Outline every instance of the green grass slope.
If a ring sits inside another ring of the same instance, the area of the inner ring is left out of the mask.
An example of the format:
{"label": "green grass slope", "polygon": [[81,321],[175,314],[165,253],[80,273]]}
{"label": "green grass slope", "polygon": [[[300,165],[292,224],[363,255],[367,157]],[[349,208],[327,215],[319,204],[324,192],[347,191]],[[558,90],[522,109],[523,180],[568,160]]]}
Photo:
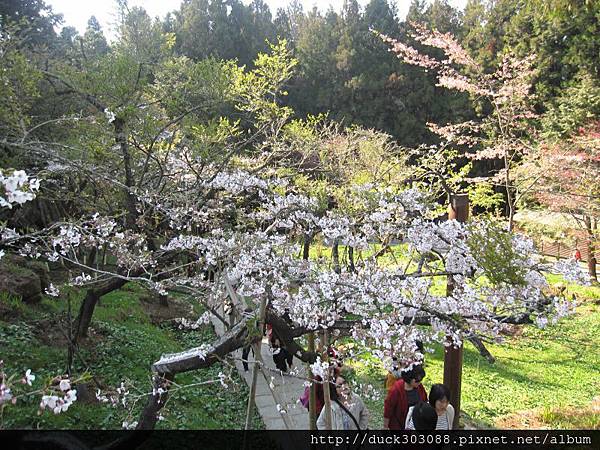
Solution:
{"label": "green grass slope", "polygon": [[[180,351],[216,339],[209,325],[193,331],[178,330],[170,319],[185,316],[195,319],[201,311],[178,299],[172,299],[169,308],[160,307],[155,299],[150,300],[142,290],[133,287],[106,295],[96,309],[89,338],[83,342],[79,356],[75,358],[74,375],[80,375],[87,370],[103,389],[115,389],[124,381],[131,386],[128,408],[110,406],[104,403],[76,401],[67,413],[56,415],[47,410],[38,416],[39,395],[19,400],[16,405],[6,405],[1,417],[0,428],[87,429],[120,429],[124,420],[132,422],[143,406],[150,388],[150,365],[163,353]],[[0,298],[0,357],[8,373],[17,373],[19,377],[29,368],[36,376],[33,387],[40,386],[42,381],[66,371],[66,341],[60,327],[66,327],[66,301],[47,298],[39,305],[29,306],[4,296]],[[218,383],[180,389],[170,397],[163,411],[164,420],[158,422],[157,429],[219,429],[244,428],[248,388],[234,370],[232,376],[234,381],[227,390]],[[216,364],[210,368],[180,375],[176,379],[178,386],[197,384],[217,379],[219,372],[229,373],[229,368],[222,364]],[[253,428],[265,428],[259,416],[254,415]],[[97,387],[93,381],[89,381],[90,390],[94,392]],[[73,300],[73,310],[77,312],[79,301]]]}

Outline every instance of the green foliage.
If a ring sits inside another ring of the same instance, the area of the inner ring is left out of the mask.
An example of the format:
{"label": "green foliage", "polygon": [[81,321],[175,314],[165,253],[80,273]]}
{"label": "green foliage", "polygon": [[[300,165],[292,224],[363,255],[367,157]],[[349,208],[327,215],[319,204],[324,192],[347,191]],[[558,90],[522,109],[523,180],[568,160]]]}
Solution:
{"label": "green foliage", "polygon": [[469,195],[469,203],[472,208],[481,208],[486,213],[496,215],[500,210],[504,202],[504,195],[501,193],[495,192],[494,187],[491,183],[487,182],[478,183],[472,184],[468,187],[467,191]]}
{"label": "green foliage", "polygon": [[161,103],[168,116],[174,118],[192,109],[194,110],[194,122],[203,117],[213,117],[221,111],[226,102],[231,101],[230,82],[232,75],[238,70],[233,61],[221,61],[211,58],[195,62],[184,56],[170,58],[155,69],[154,78],[151,88],[153,97],[161,99]]}
{"label": "green foliage", "polygon": [[25,308],[24,304],[22,300],[19,296],[12,295],[6,292],[0,292],[0,307],[7,310],[11,312],[22,313]]}
{"label": "green foliage", "polygon": [[512,244],[512,233],[506,231],[502,224],[486,220],[480,223],[486,226],[481,226],[477,223],[470,223],[468,226],[471,232],[467,241],[470,250],[478,265],[483,268],[483,274],[492,285],[496,285],[507,283],[514,285],[525,285],[525,272],[523,268],[527,266],[522,263],[523,256],[516,252]]}
{"label": "green foliage", "polygon": [[167,56],[171,51],[175,43],[175,37],[172,33],[164,32],[161,24],[159,20],[152,20],[145,10],[140,7],[127,8],[126,3],[120,7],[121,20],[119,24],[119,28],[120,37],[115,46],[117,52],[127,54],[134,62],[134,64],[156,64]]}
{"label": "green foliage", "polygon": [[54,28],[62,22],[62,15],[52,10],[52,7],[43,0],[28,0],[24,1],[4,1],[0,3],[0,33],[4,39],[5,33],[7,29],[16,29],[25,32],[23,37],[26,37],[26,41],[23,46],[29,48],[51,46],[55,44],[56,36]]}
{"label": "green foliage", "polygon": [[198,156],[205,160],[216,160],[220,157],[224,156],[222,150],[229,143],[235,140],[241,133],[239,121],[233,122],[223,116],[218,119],[209,121],[205,123],[199,123],[191,126],[188,132],[193,147],[193,154]]}
{"label": "green foliage", "polygon": [[331,188],[329,184],[324,180],[314,180],[304,175],[295,175],[293,179],[294,186],[298,191],[300,193],[304,195],[308,195],[317,200],[317,209],[323,212],[327,210],[329,205]]}
{"label": "green foliage", "polygon": [[282,89],[291,76],[293,68],[297,65],[297,60],[291,57],[290,51],[287,46],[287,42],[283,39],[274,44],[269,44],[271,53],[259,53],[254,63],[255,69],[246,72],[240,69],[232,74],[233,80],[232,89],[237,99],[236,106],[239,110],[251,113],[255,118],[257,125],[278,120],[284,121],[293,114],[290,108],[280,106],[279,101],[280,96],[284,96],[288,93]]}
{"label": "green foliage", "polygon": [[88,25],[82,39],[82,45],[84,49],[84,58],[97,57],[105,54],[109,51],[109,47],[100,25],[95,16],[91,16],[88,21]]}
{"label": "green foliage", "polygon": [[501,55],[503,48],[510,47],[522,55],[535,54],[539,75],[535,88],[542,101],[547,101],[558,95],[564,86],[568,85],[581,72],[587,72],[594,78],[598,77],[600,68],[598,61],[600,46],[597,38],[598,30],[598,16],[600,12],[600,4],[594,1],[540,0],[522,2],[515,0],[506,0],[490,4],[489,10],[493,17],[488,18],[489,31],[496,29],[501,30],[501,34],[495,42],[497,55]]}
{"label": "green foliage", "polygon": [[18,45],[12,40],[19,39],[13,36],[9,39],[0,37],[0,56],[2,63],[0,70],[0,86],[2,86],[2,94],[0,98],[0,131],[5,136],[13,136],[27,128],[31,121],[29,111],[34,102],[40,95],[38,84],[41,78],[41,73],[30,63],[25,55],[19,50]]}
{"label": "green foliage", "polygon": [[574,81],[572,85],[564,89],[561,93],[552,103],[542,120],[543,129],[546,135],[550,138],[563,138],[572,135],[578,128],[587,124],[596,118],[600,115],[600,84],[590,74],[580,74]]}

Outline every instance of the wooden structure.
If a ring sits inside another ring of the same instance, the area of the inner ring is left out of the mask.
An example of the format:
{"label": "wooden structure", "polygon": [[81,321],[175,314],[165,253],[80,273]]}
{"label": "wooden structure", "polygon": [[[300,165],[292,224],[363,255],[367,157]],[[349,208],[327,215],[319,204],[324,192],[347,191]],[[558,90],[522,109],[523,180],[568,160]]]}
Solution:
{"label": "wooden structure", "polygon": [[[454,421],[451,428],[455,429],[458,428],[460,412],[460,405],[462,380],[463,344],[459,347],[449,345],[445,347],[444,360],[443,383],[450,389],[450,403],[454,406],[455,410]],[[469,215],[469,205],[468,194],[456,194],[451,196],[448,211],[448,220],[456,220],[460,222],[467,222]],[[447,295],[451,295],[454,288],[454,279],[449,275],[447,286]]]}

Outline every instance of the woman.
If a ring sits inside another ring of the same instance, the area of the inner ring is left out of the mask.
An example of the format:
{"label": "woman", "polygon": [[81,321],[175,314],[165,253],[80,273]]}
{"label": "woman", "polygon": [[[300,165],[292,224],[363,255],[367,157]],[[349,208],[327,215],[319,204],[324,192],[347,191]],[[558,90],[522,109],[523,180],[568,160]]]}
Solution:
{"label": "woman", "polygon": [[[330,383],[331,411],[331,430],[365,430],[368,426],[368,412],[359,396],[351,392],[349,385],[343,377],[338,375],[335,384]],[[317,428],[320,430],[326,430],[326,425],[325,420],[326,410],[323,408],[317,421]]]}
{"label": "woman", "polygon": [[[429,399],[429,403],[434,409],[437,415],[436,430],[451,430],[453,424],[455,413],[453,406],[449,404],[450,392],[446,386],[442,384],[434,384],[430,390]],[[412,407],[407,414],[406,423],[406,430],[415,430],[415,425],[412,418],[413,412]]]}
{"label": "woman", "polygon": [[[324,405],[324,393],[322,380],[321,376],[318,375],[314,377],[316,388],[316,416],[318,417],[320,414]],[[343,368],[341,359],[337,360],[329,366],[330,370],[330,375],[332,379],[336,379],[341,372]],[[300,399],[301,402],[305,408],[310,409],[309,402],[310,392],[310,388],[308,385]],[[332,355],[330,352],[330,356]]]}
{"label": "woman", "polygon": [[421,401],[427,401],[427,395],[421,383],[422,379],[426,376],[422,365],[415,365],[407,370],[402,370],[401,375],[401,379],[397,381],[387,395],[384,405],[384,428],[392,430],[404,430],[408,411],[411,406],[414,406]]}

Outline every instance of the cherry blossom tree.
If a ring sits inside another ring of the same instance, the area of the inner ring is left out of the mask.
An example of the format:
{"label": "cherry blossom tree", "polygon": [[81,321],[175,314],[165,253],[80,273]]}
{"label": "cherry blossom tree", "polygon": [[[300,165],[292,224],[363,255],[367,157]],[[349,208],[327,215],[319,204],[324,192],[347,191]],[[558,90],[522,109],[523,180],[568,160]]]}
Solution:
{"label": "cherry blossom tree", "polygon": [[580,127],[571,137],[557,142],[544,142],[536,153],[529,158],[523,169],[536,174],[539,180],[533,193],[536,199],[548,208],[554,211],[569,214],[575,218],[587,235],[588,259],[588,269],[590,277],[597,281],[595,252],[598,239],[598,218],[600,214],[600,122],[594,121],[585,126]]}
{"label": "cherry blossom tree", "polygon": [[[177,355],[165,355],[153,364],[156,385],[138,425],[141,429],[154,426],[157,412],[166,399],[170,383],[178,373],[209,366],[249,342],[260,339],[257,313],[261,300],[267,303],[264,320],[270,322],[291,351],[302,360],[314,363],[318,360],[294,341],[295,337],[322,328],[342,329],[381,358],[393,353],[407,359],[421,358],[414,341],[445,342],[448,334],[456,345],[467,338],[483,348],[482,340],[498,340],[505,323],[533,320],[542,325],[570,312],[574,305],[565,299],[544,295],[543,267],[535,261],[532,243],[525,238],[481,223],[463,225],[455,221],[436,223],[429,219],[426,197],[416,190],[395,191],[382,187],[357,188],[357,199],[364,198],[371,210],[359,224],[343,216],[340,211],[330,211],[324,216],[315,215],[315,199],[284,191],[286,184],[282,179],[257,177],[240,170],[225,170],[208,180],[198,179],[183,152],[179,168],[187,164],[186,176],[174,176],[171,193],[184,189],[198,201],[190,208],[181,196],[137,194],[141,217],[150,217],[149,211],[164,216],[170,232],[156,249],[149,248],[141,226],[134,230],[112,218],[98,215],[58,225],[34,237],[19,236],[4,244],[24,255],[52,260],[61,259],[82,271],[69,283],[85,287],[108,277],[140,282],[161,293],[176,289],[190,294],[224,322],[219,312],[225,296],[234,297],[238,310],[250,308],[254,313],[244,316],[218,341]],[[406,241],[409,261],[428,251],[438,255],[439,262],[412,272],[409,267],[381,267],[374,256],[358,263],[354,271],[336,271],[320,262],[297,258],[299,247],[297,236],[320,233],[326,241],[366,248],[372,238],[390,234]],[[77,259],[78,248],[110,247],[121,270],[110,272],[87,266]],[[431,293],[435,278],[453,275],[456,286],[449,298]],[[281,317],[287,310],[295,325],[289,326]],[[98,271],[97,279],[88,275]],[[235,287],[228,294],[227,285]],[[493,253],[495,258],[481,257]]]}
{"label": "cherry blossom tree", "polygon": [[[535,322],[541,327],[570,313],[576,304],[561,296],[547,295],[544,271],[561,271],[569,280],[583,278],[577,265],[544,266],[536,259],[532,241],[486,222],[437,221],[434,198],[429,193],[401,183],[389,185],[378,171],[365,170],[362,177],[341,177],[347,202],[330,203],[309,189],[303,192],[292,182],[299,174],[316,183],[319,176],[289,169],[288,162],[298,150],[284,134],[292,112],[278,101],[294,64],[283,43],[276,44],[271,54],[260,56],[252,71],[227,65],[228,92],[237,111],[245,116],[246,125],[225,119],[201,118],[185,122],[194,106],[160,102],[182,82],[193,84],[195,65],[183,74],[165,64],[158,75],[136,83],[128,104],[107,106],[106,99],[116,101],[108,92],[94,96],[79,77],[46,73],[56,83],[87,102],[94,111],[86,126],[100,126],[109,134],[97,133],[108,151],[99,161],[79,158],[84,149],[69,144],[70,157],[66,157],[63,143],[40,142],[27,133],[22,139],[2,144],[46,155],[47,170],[78,171],[100,183],[113,200],[104,208],[86,210],[33,232],[10,229],[3,223],[1,249],[28,257],[67,264],[73,275],[65,284],[87,289],[78,324],[80,336],[89,325],[98,296],[134,281],[162,295],[177,291],[185,294],[230,328],[217,340],[177,354],[167,354],[151,364],[153,386],[135,428],[153,429],[180,373],[204,368],[228,358],[235,350],[261,341],[263,323],[268,321],[291,353],[311,365],[312,373],[327,375],[327,362],[303,347],[297,338],[319,329],[346,334],[381,360],[393,354],[411,363],[423,359],[416,343],[458,345],[468,339],[487,358],[485,343],[499,341],[505,324]],[[343,245],[366,252],[352,267],[332,267],[325,261],[298,257],[306,236],[319,237],[327,246]],[[39,185],[21,171],[2,171],[2,203],[7,206],[27,200]],[[368,256],[367,249],[374,242],[401,242],[402,256],[395,265],[382,264],[378,253]],[[116,264],[93,264],[81,255],[104,248]],[[454,279],[454,289],[448,297],[435,292],[436,283],[450,276]],[[337,159],[326,153],[317,160],[317,167],[336,173]],[[222,310],[227,301],[237,312],[235,323],[229,324]],[[339,133],[324,142],[328,145],[353,140]],[[52,286],[47,294],[61,297],[62,285]],[[47,398],[47,406],[63,409],[57,398]],[[178,116],[167,111],[184,108]]]}
{"label": "cherry blossom tree", "polygon": [[406,63],[434,71],[437,78],[437,86],[469,94],[478,109],[484,109],[483,119],[451,124],[428,124],[430,130],[442,139],[441,148],[454,148],[475,161],[487,160],[500,165],[491,176],[471,178],[471,182],[487,181],[502,187],[505,192],[508,211],[509,229],[512,229],[516,206],[523,192],[528,190],[535,179],[525,179],[515,176],[515,170],[522,160],[533,148],[531,143],[536,133],[531,121],[536,118],[531,91],[531,81],[535,74],[533,55],[521,60],[508,52],[493,73],[486,73],[481,65],[477,63],[452,35],[429,29],[417,23],[412,23],[413,29],[412,37],[419,45],[441,50],[445,58],[433,57],[407,44],[374,31],[390,46],[390,50]]}

